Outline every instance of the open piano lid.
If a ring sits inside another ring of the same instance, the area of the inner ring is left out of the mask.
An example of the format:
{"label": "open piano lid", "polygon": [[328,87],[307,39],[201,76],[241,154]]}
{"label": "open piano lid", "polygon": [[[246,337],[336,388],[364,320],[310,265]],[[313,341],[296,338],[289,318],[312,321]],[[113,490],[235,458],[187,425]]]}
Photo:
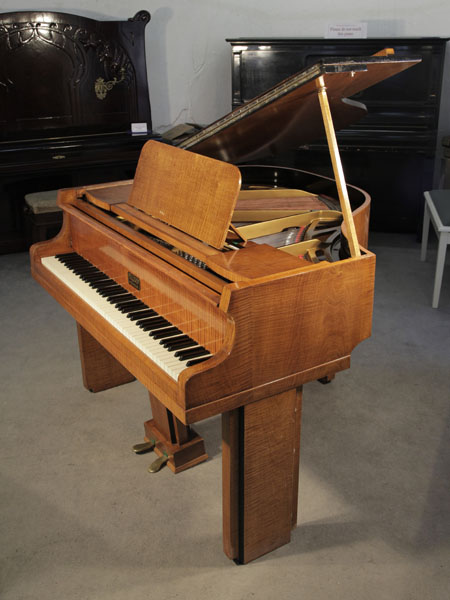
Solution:
{"label": "open piano lid", "polygon": [[324,136],[324,128],[317,93],[316,80],[323,75],[335,128],[339,129],[357,121],[367,113],[365,105],[347,98],[420,62],[420,58],[397,57],[389,55],[364,58],[352,58],[326,59],[294,75],[180,143],[178,147],[228,162],[237,163],[275,155],[311,142]]}
{"label": "open piano lid", "polygon": [[[317,79],[323,77],[335,127],[339,128],[354,122],[366,114],[366,106],[347,98],[418,63],[421,59],[386,56],[376,56],[361,59],[327,59],[291,77],[174,147],[151,141],[143,147],[128,202],[115,205],[114,210],[127,219],[131,210],[138,211],[133,217],[141,215],[143,229],[156,225],[147,219],[159,221],[216,249],[222,249],[226,240],[240,187],[240,173],[232,164],[278,153],[312,141],[325,133],[318,95]],[[182,153],[180,149],[195,153]]]}

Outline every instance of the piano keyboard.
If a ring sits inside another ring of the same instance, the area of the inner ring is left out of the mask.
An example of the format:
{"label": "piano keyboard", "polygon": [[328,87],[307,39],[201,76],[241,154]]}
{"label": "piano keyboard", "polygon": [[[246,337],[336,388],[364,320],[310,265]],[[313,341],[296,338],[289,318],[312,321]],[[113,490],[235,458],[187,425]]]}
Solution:
{"label": "piano keyboard", "polygon": [[187,367],[210,358],[211,353],[147,305],[79,255],[74,253],[41,258],[42,264],[125,337],[176,381],[180,372]]}

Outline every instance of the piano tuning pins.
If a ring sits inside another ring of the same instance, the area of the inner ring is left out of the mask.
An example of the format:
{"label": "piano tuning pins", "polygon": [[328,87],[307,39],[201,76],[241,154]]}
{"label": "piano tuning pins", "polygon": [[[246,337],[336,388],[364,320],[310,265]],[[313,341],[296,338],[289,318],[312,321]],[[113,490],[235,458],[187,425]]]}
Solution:
{"label": "piano tuning pins", "polygon": [[155,440],[149,440],[151,441],[135,444],[132,448],[132,450],[137,454],[143,454],[151,451],[154,450],[156,444]]}
{"label": "piano tuning pins", "polygon": [[168,462],[169,458],[168,454],[163,454],[150,465],[148,469],[148,472],[152,473],[156,473],[157,472]]}

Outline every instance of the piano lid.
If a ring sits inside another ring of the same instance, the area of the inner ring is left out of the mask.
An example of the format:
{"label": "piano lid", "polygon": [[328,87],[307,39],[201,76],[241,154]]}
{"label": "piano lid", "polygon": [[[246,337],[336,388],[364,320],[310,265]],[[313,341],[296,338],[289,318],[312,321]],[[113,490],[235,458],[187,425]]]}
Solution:
{"label": "piano lid", "polygon": [[395,57],[390,55],[361,58],[350,58],[326,59],[294,75],[180,143],[178,147],[233,163],[237,163],[280,154],[323,137],[325,133],[317,93],[316,80],[323,75],[335,128],[339,129],[357,121],[367,113],[366,106],[349,98],[349,97],[420,62],[420,58]]}

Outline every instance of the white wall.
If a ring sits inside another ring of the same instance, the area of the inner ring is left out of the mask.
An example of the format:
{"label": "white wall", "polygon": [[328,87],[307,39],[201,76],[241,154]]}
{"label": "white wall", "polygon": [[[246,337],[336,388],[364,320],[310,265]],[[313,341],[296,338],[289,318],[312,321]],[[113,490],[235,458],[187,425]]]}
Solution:
{"label": "white wall", "polygon": [[360,0],[236,0],[130,0],[126,2],[113,0],[30,0],[22,5],[15,0],[0,0],[0,12],[20,10],[49,10],[72,13],[99,19],[127,19],[143,8],[153,15],[147,29],[147,61],[154,128],[161,132],[178,122],[194,122],[206,124],[229,112],[231,105],[231,48],[224,40],[228,37],[286,36],[299,37],[323,37],[328,22],[367,21],[369,37],[424,36],[450,37],[450,2],[446,0]]}

